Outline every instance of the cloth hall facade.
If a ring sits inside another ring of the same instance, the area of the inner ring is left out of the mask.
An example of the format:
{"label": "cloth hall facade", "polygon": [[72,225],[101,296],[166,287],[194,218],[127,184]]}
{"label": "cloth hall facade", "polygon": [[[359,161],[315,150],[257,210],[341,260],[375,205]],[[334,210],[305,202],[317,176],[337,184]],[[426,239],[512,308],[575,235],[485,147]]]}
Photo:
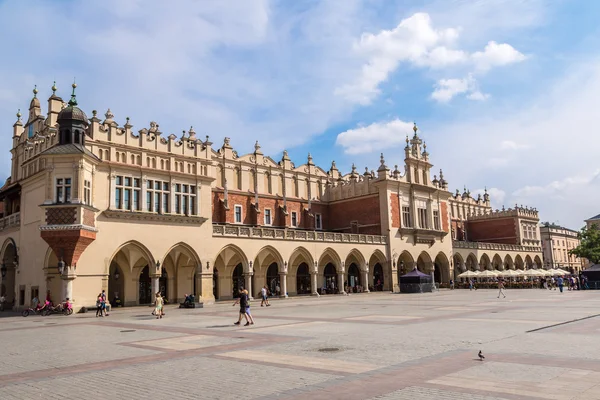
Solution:
{"label": "cloth hall facade", "polygon": [[50,292],[54,302],[69,297],[77,307],[92,306],[99,291],[106,290],[111,301],[117,293],[125,305],[149,304],[159,289],[172,303],[192,292],[205,303],[232,298],[241,286],[255,294],[265,285],[283,297],[378,290],[398,292],[398,277],[415,268],[432,275],[442,286],[466,269],[492,269],[542,267],[537,210],[521,207],[492,211],[488,194],[474,198],[468,192],[452,194],[441,170],[435,175],[429,155],[416,126],[404,149],[404,169],[391,168],[382,153],[377,170],[340,172],[333,161],[329,169],[316,166],[309,154],[306,160],[295,165],[284,150],[281,161],[264,155],[258,142],[251,153],[240,155],[226,137],[220,146],[197,136],[192,127],[180,137],[162,132],[156,122],[136,132],[128,120],[120,127],[109,109],[101,120],[94,110],[90,119],[78,106],[74,90],[69,102],[62,101],[53,85],[44,115],[36,89],[26,117],[18,113],[12,132],[11,174],[0,191],[3,208],[0,229],[3,292],[16,309],[28,306],[33,298]]}

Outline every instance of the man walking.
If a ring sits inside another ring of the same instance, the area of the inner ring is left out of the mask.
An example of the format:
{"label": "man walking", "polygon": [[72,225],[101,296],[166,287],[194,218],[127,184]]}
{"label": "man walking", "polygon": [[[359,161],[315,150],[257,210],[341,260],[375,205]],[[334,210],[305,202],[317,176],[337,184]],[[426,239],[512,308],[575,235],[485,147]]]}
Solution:
{"label": "man walking", "polygon": [[557,280],[557,282],[559,289],[562,294],[563,290],[564,281],[562,276],[559,276]]}
{"label": "man walking", "polygon": [[262,290],[261,288],[261,298],[262,298],[261,302],[261,306],[262,308],[265,304],[267,307],[270,306],[268,299],[268,291],[266,286],[263,286]]}
{"label": "man walking", "polygon": [[503,298],[506,298],[504,291],[504,282],[501,278],[498,282],[498,286],[499,290],[498,298],[500,298],[500,294],[501,296],[502,294]]}
{"label": "man walking", "polygon": [[239,289],[239,293],[240,297],[233,303],[233,307],[234,306],[238,304],[240,305],[239,316],[238,322],[234,322],[234,325],[239,325],[244,317],[249,325],[249,320],[246,311],[247,306],[248,308],[248,296],[244,293],[244,289]]}

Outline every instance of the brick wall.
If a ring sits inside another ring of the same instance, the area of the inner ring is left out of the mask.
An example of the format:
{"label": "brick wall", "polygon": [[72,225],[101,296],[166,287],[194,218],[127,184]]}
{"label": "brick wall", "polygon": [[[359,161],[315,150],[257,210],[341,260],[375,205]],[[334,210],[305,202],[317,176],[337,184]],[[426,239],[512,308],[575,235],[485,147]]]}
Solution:
{"label": "brick wall", "polygon": [[516,218],[503,218],[499,219],[493,219],[478,221],[467,221],[467,235],[469,241],[489,242],[493,243],[512,244],[519,244],[516,231],[517,231],[517,222]]}
{"label": "brick wall", "polygon": [[[330,230],[340,230],[344,232],[351,232],[351,221],[358,221],[359,227],[359,233],[370,234],[381,234],[381,225],[379,199],[379,195],[369,195],[350,200],[337,202],[329,204],[328,211],[326,228]],[[365,227],[360,227],[360,225],[368,225]]]}
{"label": "brick wall", "polygon": [[400,228],[401,226],[401,219],[400,208],[398,198],[398,194],[392,193],[390,194],[391,216],[391,226],[394,228]]}
{"label": "brick wall", "polygon": [[450,231],[449,226],[449,222],[448,222],[450,217],[448,211],[448,204],[445,202],[440,202],[440,215],[442,227],[442,230],[449,233]]}

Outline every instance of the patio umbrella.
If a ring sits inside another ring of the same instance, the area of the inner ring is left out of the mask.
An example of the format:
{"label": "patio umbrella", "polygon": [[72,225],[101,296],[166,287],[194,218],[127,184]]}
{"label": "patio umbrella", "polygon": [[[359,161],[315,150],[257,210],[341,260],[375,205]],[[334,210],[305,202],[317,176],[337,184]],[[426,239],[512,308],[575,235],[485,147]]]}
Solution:
{"label": "patio umbrella", "polygon": [[490,270],[484,270],[484,271],[479,273],[477,276],[479,278],[491,278],[499,276],[497,275],[499,274],[495,272]]}
{"label": "patio umbrella", "polygon": [[521,272],[517,270],[513,270],[509,269],[509,270],[502,271],[500,275],[506,277],[517,277],[521,275]]}
{"label": "patio umbrella", "polygon": [[571,275],[571,273],[567,271],[560,269],[555,269],[557,270],[553,270],[552,273],[554,276],[565,275]]}
{"label": "patio umbrella", "polygon": [[479,273],[475,271],[471,271],[469,270],[465,272],[464,272],[459,275],[458,274],[458,278],[470,278],[479,276]]}
{"label": "patio umbrella", "polygon": [[541,270],[532,269],[530,269],[525,271],[521,274],[524,276],[531,277],[536,277],[545,276],[545,273],[541,272],[539,271]]}

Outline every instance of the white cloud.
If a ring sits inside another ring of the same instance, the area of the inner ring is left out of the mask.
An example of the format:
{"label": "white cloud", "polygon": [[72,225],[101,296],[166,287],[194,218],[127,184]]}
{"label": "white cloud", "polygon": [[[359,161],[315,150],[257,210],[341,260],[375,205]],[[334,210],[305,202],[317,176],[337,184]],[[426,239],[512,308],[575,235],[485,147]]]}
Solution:
{"label": "white cloud", "polygon": [[[376,34],[370,33],[363,33],[359,41],[355,42],[354,49],[358,57],[363,60],[358,76],[353,82],[336,88],[335,93],[350,102],[365,105],[370,104],[372,100],[380,94],[379,85],[388,79],[389,75],[403,62],[413,66],[435,70],[443,69],[450,66],[463,64],[471,67],[480,72],[485,72],[494,67],[525,60],[525,56],[508,44],[490,41],[482,51],[471,54],[455,47],[461,28],[436,29],[433,25],[428,13],[417,13],[401,21],[393,30],[383,30]],[[438,89],[432,94],[432,98],[442,102],[450,101],[456,94],[465,93],[468,99],[480,101],[488,99],[489,95],[473,89],[469,86],[473,79],[440,79],[437,83]]]}
{"label": "white cloud", "polygon": [[486,100],[489,96],[488,94],[483,94],[478,90],[476,81],[471,75],[463,79],[441,79],[436,83],[434,92],[431,94],[431,98],[437,101],[444,103],[448,102],[456,96],[460,94],[467,94],[467,98],[471,100],[480,101]]}
{"label": "white cloud", "polygon": [[412,123],[402,121],[397,118],[391,121],[380,123],[374,123],[370,125],[348,130],[337,135],[336,145],[342,146],[346,154],[354,154],[369,153],[393,148],[398,146],[404,142],[406,135],[411,132],[413,125]]}
{"label": "white cloud", "polygon": [[514,141],[510,140],[503,140],[500,144],[500,149],[503,150],[519,150],[528,149],[530,146],[526,144],[518,143]]}
{"label": "white cloud", "polygon": [[486,71],[493,67],[502,66],[523,61],[526,59],[526,56],[512,47],[511,45],[504,43],[499,44],[494,41],[490,41],[485,47],[483,51],[473,53],[471,57],[478,71]]}
{"label": "white cloud", "polygon": [[[487,192],[490,197],[490,202],[493,209],[501,209],[504,204],[506,197],[506,192],[503,190],[495,187],[487,188]],[[475,196],[480,195],[483,197],[486,189],[478,189],[473,192]]]}

